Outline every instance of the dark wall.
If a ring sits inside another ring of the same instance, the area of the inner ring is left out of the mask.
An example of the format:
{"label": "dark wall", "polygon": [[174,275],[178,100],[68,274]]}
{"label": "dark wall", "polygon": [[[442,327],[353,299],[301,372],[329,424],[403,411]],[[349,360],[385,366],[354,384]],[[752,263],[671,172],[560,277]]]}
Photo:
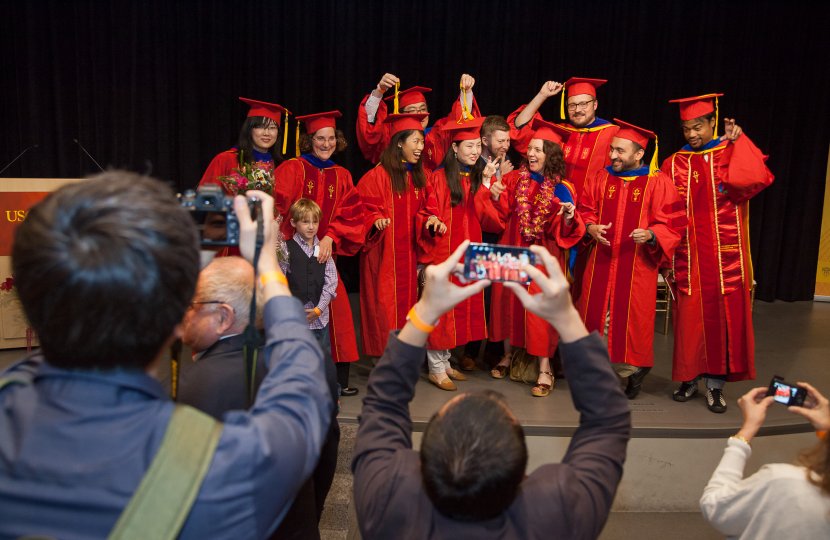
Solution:
{"label": "dark wall", "polygon": [[[29,145],[39,144],[2,175],[8,177],[78,177],[98,170],[73,142],[76,137],[100,163],[151,173],[184,188],[195,185],[212,156],[233,144],[246,110],[237,95],[278,102],[299,114],[338,108],[345,114],[341,125],[352,142],[357,104],[386,70],[399,75],[404,87],[417,83],[434,88],[429,104],[434,115],[447,113],[462,71],[476,76],[475,93],[484,114],[505,114],[532,97],[544,80],[583,76],[607,78],[610,82],[599,91],[601,117],[617,117],[654,129],[660,136],[661,160],[682,144],[676,108],[666,100],[717,91],[726,93],[720,105],[769,156],[776,183],[752,201],[751,227],[759,298],[793,300],[812,298],[830,128],[827,121],[830,84],[826,68],[830,45],[824,25],[830,13],[826,3],[784,5],[779,2],[599,2],[398,1],[316,0],[312,2],[244,1],[56,1],[0,2],[0,53],[3,83],[0,87],[0,167]],[[368,167],[354,144],[338,160],[358,178]],[[558,113],[558,99],[541,109],[552,120]]]}

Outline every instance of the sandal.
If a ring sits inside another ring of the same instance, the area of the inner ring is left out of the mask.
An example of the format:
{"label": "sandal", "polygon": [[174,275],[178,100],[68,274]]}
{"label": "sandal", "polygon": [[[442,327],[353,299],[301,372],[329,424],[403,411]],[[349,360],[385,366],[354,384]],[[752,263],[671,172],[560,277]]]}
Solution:
{"label": "sandal", "polygon": [[[509,363],[511,358],[509,355],[502,358],[499,364],[493,367],[490,372],[491,377],[495,379],[502,379],[506,377],[508,373],[510,364]],[[505,360],[507,361],[507,364],[502,364]]]}
{"label": "sandal", "polygon": [[550,394],[554,384],[555,380],[552,371],[540,371],[540,375],[547,375],[551,377],[551,383],[549,384],[538,382],[538,378],[536,384],[531,390],[531,394],[535,397],[546,397]]}

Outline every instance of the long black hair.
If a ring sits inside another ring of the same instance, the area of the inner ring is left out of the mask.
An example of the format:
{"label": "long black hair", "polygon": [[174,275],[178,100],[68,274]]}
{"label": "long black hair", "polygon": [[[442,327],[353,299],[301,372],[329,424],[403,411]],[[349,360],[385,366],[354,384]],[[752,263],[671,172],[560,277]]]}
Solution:
{"label": "long black hair", "polygon": [[[451,206],[455,207],[466,199],[463,190],[463,184],[461,180],[461,171],[456,151],[448,151],[444,157],[442,162],[448,187],[449,187],[451,196]],[[478,166],[480,159],[470,168],[470,190],[469,195],[472,196],[477,192],[482,183],[483,171],[483,167]],[[464,141],[454,141],[455,144],[459,144]]]}
{"label": "long black hair", "polygon": [[[246,118],[241,127],[237,145],[238,149],[238,162],[240,166],[254,162],[253,153],[254,147],[252,133],[254,128],[269,127],[276,124],[279,129],[279,124],[269,117],[255,116]],[[282,155],[277,149],[279,145],[280,135],[280,130],[278,129],[274,144],[267,152],[273,157],[275,167],[283,161]]]}
{"label": "long black hair", "polygon": [[[389,143],[380,156],[380,164],[386,171],[390,175],[393,191],[397,193],[402,193],[407,191],[407,170],[401,145],[413,134],[417,132],[423,134],[422,130],[404,130],[394,134]],[[413,186],[416,188],[424,188],[426,185],[426,178],[421,160],[418,160],[412,167]]]}

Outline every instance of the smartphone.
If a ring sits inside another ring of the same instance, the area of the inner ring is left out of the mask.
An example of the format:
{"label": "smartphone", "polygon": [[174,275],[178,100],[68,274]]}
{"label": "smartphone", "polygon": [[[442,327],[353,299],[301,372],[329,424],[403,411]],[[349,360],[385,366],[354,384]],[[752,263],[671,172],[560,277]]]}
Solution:
{"label": "smartphone", "polygon": [[486,279],[499,282],[511,281],[526,284],[531,282],[529,275],[520,268],[525,264],[535,264],[535,255],[527,248],[484,243],[471,243],[466,250],[464,260],[464,277],[469,280],[479,280]]}
{"label": "smartphone", "polygon": [[785,382],[782,377],[775,375],[771,380],[767,394],[767,396],[773,396],[775,401],[788,406],[803,406],[807,393],[806,389]]}

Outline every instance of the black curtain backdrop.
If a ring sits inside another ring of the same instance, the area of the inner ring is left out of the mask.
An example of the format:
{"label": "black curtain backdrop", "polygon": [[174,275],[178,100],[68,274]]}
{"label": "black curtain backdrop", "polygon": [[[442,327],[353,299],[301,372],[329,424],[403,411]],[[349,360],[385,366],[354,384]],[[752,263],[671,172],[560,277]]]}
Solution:
{"label": "black curtain backdrop", "polygon": [[[357,150],[354,128],[358,103],[386,70],[400,76],[404,88],[417,83],[434,89],[428,97],[433,120],[449,111],[462,71],[476,76],[475,94],[484,114],[506,114],[530,99],[545,80],[584,76],[610,79],[599,91],[599,115],[605,118],[619,117],[659,133],[661,160],[683,145],[677,109],[668,99],[722,91],[721,116],[732,117],[770,158],[768,164],[776,176],[775,184],[752,201],[751,232],[759,299],[805,300],[812,299],[830,132],[827,121],[830,84],[827,69],[830,42],[826,28],[830,13],[829,3],[734,2],[724,1],[671,2],[633,1],[532,2],[388,0],[384,1],[317,0],[313,2],[251,1],[2,1],[0,17],[0,111],[0,168],[28,146],[38,144],[2,175],[6,177],[79,177],[98,171],[72,139],[78,139],[101,164],[150,173],[183,189],[195,186],[212,156],[234,144],[246,109],[237,96],[280,102],[298,115],[338,108],[345,114],[340,124],[353,144],[337,159],[358,179],[370,167]],[[558,97],[541,109],[548,120],[558,116]]]}

